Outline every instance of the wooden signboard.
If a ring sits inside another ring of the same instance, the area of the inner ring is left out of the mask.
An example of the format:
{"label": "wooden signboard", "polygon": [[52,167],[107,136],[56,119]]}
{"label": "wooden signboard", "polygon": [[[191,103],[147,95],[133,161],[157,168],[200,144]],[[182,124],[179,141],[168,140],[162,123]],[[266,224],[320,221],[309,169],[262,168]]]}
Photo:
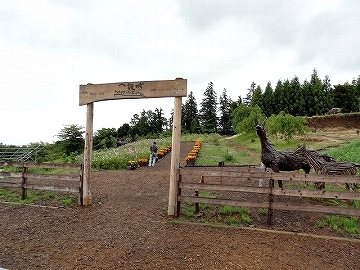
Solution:
{"label": "wooden signboard", "polygon": [[149,98],[172,97],[187,97],[187,79],[178,78],[173,80],[148,81],[128,82],[124,82],[100,84],[94,84],[80,85],[79,97],[79,106],[94,102],[99,101],[119,99],[128,99]]}

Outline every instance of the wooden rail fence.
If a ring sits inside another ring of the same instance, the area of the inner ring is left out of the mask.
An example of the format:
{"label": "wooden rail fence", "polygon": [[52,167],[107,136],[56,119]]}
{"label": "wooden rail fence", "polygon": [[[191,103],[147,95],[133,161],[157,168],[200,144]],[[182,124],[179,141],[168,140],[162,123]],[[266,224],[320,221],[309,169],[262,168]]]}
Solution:
{"label": "wooden rail fence", "polygon": [[[82,195],[83,165],[67,164],[38,163],[20,162],[4,162],[0,161],[0,167],[12,167],[21,168],[21,172],[8,172],[0,171],[0,187],[19,188],[21,189],[21,198],[25,199],[27,195],[27,190],[41,190],[61,192],[79,193],[79,198],[78,203],[82,205]],[[60,168],[67,169],[78,169],[78,174],[75,173],[71,174],[39,174],[29,173],[29,168],[35,168],[56,169]]]}
{"label": "wooden rail fence", "polygon": [[[186,202],[191,202],[195,203],[196,211],[199,211],[198,203],[223,205],[240,207],[257,208],[268,208],[268,224],[271,226],[273,210],[280,210],[301,211],[353,216],[360,216],[360,208],[357,208],[349,203],[349,207],[326,206],[315,202],[311,203],[301,203],[291,204],[285,200],[281,200],[281,198],[290,197],[331,199],[350,200],[360,200],[360,192],[341,191],[309,190],[304,187],[304,182],[322,182],[338,184],[344,187],[346,183],[355,183],[360,184],[360,176],[340,175],[303,174],[292,172],[283,172],[279,173],[267,172],[260,172],[259,168],[247,166],[249,167],[215,168],[208,169],[200,168],[187,168],[179,170],[179,175],[177,201],[177,211],[176,215],[179,216],[180,212],[181,203]],[[252,196],[245,196],[245,199],[233,199],[237,196],[232,195],[222,198],[218,198],[218,194],[225,194],[238,194],[256,194],[255,196],[262,196],[263,200],[255,199],[248,199]],[[216,192],[216,198],[209,198],[199,197],[199,191],[207,191]],[[276,180],[283,180],[285,185],[283,189],[275,188]],[[260,187],[259,182],[260,178],[269,184],[267,187]]]}

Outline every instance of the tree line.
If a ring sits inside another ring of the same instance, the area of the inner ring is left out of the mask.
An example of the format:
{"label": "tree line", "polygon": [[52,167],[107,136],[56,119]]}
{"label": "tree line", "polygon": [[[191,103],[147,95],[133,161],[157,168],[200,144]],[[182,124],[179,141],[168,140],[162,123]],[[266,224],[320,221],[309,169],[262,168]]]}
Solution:
{"label": "tree line", "polygon": [[[274,89],[269,81],[264,90],[253,81],[250,86],[244,99],[239,95],[236,100],[231,99],[224,87],[219,97],[214,89],[214,84],[210,81],[203,94],[203,98],[199,104],[191,90],[181,108],[182,117],[181,122],[181,133],[218,133],[222,135],[230,135],[241,132],[247,132],[256,125],[256,121],[278,115],[286,117],[290,116],[297,117],[320,115],[326,114],[333,107],[342,108],[343,113],[360,112],[360,77],[344,84],[331,85],[328,75],[322,81],[319,77],[315,68],[310,79],[301,82],[296,75],[292,79],[278,80]],[[118,128],[104,128],[95,132],[93,138],[93,149],[99,149],[116,147],[127,141],[135,141],[141,138],[157,138],[163,136],[171,136],[172,119],[173,111],[168,119],[164,116],[164,112],[160,107],[153,110],[143,111],[133,115],[129,123],[125,123]],[[71,157],[83,151],[84,143],[84,127],[77,125],[65,125],[63,129],[56,135],[59,140],[43,149],[49,152],[46,156],[53,152],[53,158],[59,158],[60,152],[63,157]],[[2,148],[6,146],[1,144]]]}

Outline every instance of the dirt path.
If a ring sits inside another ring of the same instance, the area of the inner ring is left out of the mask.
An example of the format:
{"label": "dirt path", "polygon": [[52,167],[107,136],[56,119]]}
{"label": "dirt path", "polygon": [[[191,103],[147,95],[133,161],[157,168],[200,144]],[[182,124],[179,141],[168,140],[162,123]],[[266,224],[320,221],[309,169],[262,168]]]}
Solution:
{"label": "dirt path", "polygon": [[[8,206],[0,203],[0,267],[8,269],[171,269],[335,269],[359,269],[360,261],[360,242],[343,240],[327,239],[298,235],[232,228],[205,227],[192,224],[182,224],[172,225],[171,220],[166,214],[168,195],[170,155],[158,162],[155,167],[142,167],[133,171],[101,171],[93,172],[91,187],[93,202],[92,207],[81,207],[53,209],[24,206]],[[181,146],[182,159],[191,149],[192,143]]]}

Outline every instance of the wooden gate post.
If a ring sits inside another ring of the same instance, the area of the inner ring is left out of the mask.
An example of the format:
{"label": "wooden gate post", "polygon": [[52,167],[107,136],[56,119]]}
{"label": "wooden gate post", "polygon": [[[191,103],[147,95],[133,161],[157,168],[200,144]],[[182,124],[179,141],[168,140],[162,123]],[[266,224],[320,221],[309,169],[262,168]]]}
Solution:
{"label": "wooden gate post", "polygon": [[172,131],[172,147],[171,156],[170,179],[169,193],[168,214],[170,216],[176,216],[177,206],[177,190],[178,186],[177,182],[179,177],[178,175],[178,171],[180,159],[180,148],[181,126],[181,113],[182,97],[175,97],[174,100],[173,128]]}
{"label": "wooden gate post", "polygon": [[89,185],[91,177],[92,154],[93,132],[93,115],[94,103],[93,102],[87,104],[87,108],[86,129],[85,139],[84,158],[84,171],[82,187],[82,205],[91,205],[91,197]]}

